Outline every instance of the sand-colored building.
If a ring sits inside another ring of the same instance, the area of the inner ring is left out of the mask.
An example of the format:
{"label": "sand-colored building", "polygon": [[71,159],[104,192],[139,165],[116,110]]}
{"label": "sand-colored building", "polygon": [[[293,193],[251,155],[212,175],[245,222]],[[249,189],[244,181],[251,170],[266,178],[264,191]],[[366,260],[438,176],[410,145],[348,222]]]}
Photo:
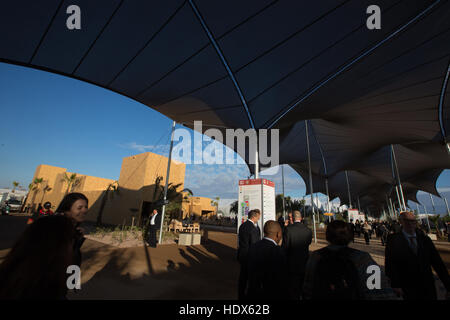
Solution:
{"label": "sand-colored building", "polygon": [[[102,222],[108,224],[122,224],[129,225],[134,221],[136,225],[149,213],[155,201],[159,198],[165,183],[165,179],[168,161],[166,157],[148,152],[124,158],[122,164],[120,175],[118,181],[90,176],[77,173],[76,181],[68,191],[68,184],[64,180],[64,174],[70,176],[72,173],[63,168],[43,164],[38,166],[33,178],[44,178],[37,190],[31,192],[25,205],[36,209],[39,204],[50,200],[54,210],[67,192],[82,192],[89,200],[89,210],[86,219],[90,221],[96,221],[103,203]],[[171,165],[169,183],[177,187],[176,191],[180,192],[184,189],[185,164],[177,161],[171,161]],[[111,186],[119,183],[117,191],[107,191]],[[158,187],[154,186],[158,177],[161,177]]]}
{"label": "sand-colored building", "polygon": [[183,217],[194,215],[195,218],[209,218],[217,214],[217,207],[214,205],[212,205],[212,199],[204,197],[196,197],[192,196],[188,197],[184,196],[183,203],[182,202]]}

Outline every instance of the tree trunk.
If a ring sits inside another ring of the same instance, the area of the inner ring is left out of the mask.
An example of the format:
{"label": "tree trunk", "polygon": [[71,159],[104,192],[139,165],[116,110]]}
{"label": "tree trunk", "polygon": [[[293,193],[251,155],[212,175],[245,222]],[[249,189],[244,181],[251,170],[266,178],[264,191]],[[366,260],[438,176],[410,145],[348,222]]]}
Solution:
{"label": "tree trunk", "polygon": [[99,212],[97,218],[96,225],[99,226],[102,224],[102,219],[104,208],[106,204],[107,197],[109,190],[107,190],[104,195],[102,199],[101,206],[99,210]]}

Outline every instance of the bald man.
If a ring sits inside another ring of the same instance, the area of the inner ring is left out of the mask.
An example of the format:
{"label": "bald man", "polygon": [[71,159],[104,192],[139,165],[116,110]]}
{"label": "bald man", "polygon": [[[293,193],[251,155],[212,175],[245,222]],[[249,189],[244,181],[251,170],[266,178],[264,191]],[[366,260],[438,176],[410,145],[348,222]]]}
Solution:
{"label": "bald man", "polygon": [[437,300],[434,276],[433,278],[432,268],[434,269],[443,283],[447,290],[447,298],[450,291],[450,278],[446,267],[430,238],[417,228],[417,223],[415,215],[411,212],[401,212],[400,217],[401,231],[393,234],[388,237],[385,251],[385,265],[386,275],[391,279],[391,286],[397,294],[407,300]]}
{"label": "bald man", "polygon": [[278,245],[282,237],[282,231],[281,227],[277,221],[270,220],[265,223],[264,228],[264,238],[250,246],[248,257],[248,276],[249,280],[248,289],[248,299],[257,300],[266,299],[271,300],[286,299],[288,295],[287,281],[285,275],[287,269],[286,258],[283,251]]}

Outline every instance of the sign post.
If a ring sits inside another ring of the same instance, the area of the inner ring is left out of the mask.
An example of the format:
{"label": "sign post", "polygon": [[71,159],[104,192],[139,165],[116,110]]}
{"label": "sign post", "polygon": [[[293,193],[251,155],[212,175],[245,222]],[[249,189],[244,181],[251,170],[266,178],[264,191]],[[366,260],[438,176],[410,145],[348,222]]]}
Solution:
{"label": "sign post", "polygon": [[263,230],[265,222],[269,220],[276,220],[275,213],[275,183],[266,179],[249,179],[247,180],[239,180],[238,214],[237,230],[239,230],[240,225],[248,219],[248,214],[250,210],[257,209],[261,210],[261,218],[258,224],[261,231],[261,238],[263,235]]}

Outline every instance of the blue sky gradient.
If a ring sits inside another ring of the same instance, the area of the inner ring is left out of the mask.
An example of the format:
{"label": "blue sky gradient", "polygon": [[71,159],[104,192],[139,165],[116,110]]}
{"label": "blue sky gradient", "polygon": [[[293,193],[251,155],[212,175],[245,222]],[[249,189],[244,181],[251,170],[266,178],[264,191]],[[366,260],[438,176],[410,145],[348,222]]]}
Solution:
{"label": "blue sky gradient", "polygon": [[[119,179],[122,158],[147,151],[167,155],[172,120],[143,104],[100,87],[58,75],[32,69],[0,63],[0,187],[11,187],[13,181],[18,181],[25,188],[30,182],[39,163],[63,167],[72,172],[111,179]],[[187,165],[186,172],[185,186],[193,190],[195,195],[228,199],[238,198],[238,179],[247,179],[249,172],[246,165],[203,165]],[[293,169],[285,166],[285,185],[286,195],[297,198],[305,194],[304,182]],[[450,171],[446,170],[438,181],[438,189],[450,186]],[[277,193],[281,193],[281,172],[269,178],[276,183]]]}

